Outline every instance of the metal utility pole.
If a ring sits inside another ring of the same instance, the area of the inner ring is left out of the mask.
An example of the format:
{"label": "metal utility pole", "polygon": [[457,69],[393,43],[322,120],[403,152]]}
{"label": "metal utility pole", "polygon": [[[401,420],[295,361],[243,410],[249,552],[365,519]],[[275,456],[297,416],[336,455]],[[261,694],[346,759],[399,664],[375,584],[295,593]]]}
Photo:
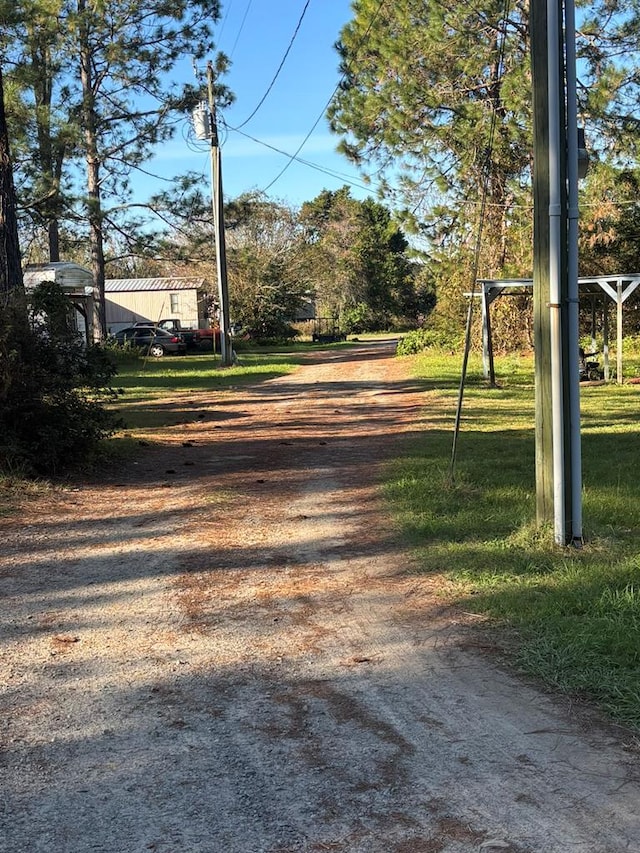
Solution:
{"label": "metal utility pole", "polygon": [[571,482],[566,501],[566,511],[568,523],[567,540],[572,545],[581,546],[583,542],[582,509],[582,465],[580,409],[579,312],[579,288],[578,223],[579,217],[578,196],[579,162],[581,153],[578,133],[575,0],[565,0],[565,52],[566,106],[567,208],[567,337],[566,344],[567,366],[569,378],[567,407],[568,411],[567,431],[570,450],[570,461],[568,472]]}
{"label": "metal utility pole", "polygon": [[230,326],[227,275],[226,248],[224,218],[224,208],[222,184],[221,154],[218,141],[217,123],[214,93],[214,70],[211,62],[207,63],[207,78],[210,119],[212,194],[212,199],[215,233],[216,258],[220,312],[219,320],[221,347],[221,362],[223,366],[230,366],[232,362],[232,350],[229,333]]}
{"label": "metal utility pole", "polygon": [[549,229],[548,225],[549,195],[548,59],[547,28],[547,11],[545,3],[533,2],[530,6],[531,58],[533,90],[533,131],[534,135],[533,178],[533,199],[534,203],[533,262],[534,341],[535,361],[535,455],[537,520],[539,525],[553,521],[553,472],[551,414],[552,410],[550,357],[549,274]]}
{"label": "metal utility pole", "polygon": [[581,462],[578,354],[577,214],[577,131],[575,71],[575,17],[573,0],[548,0],[531,4],[531,34],[534,120],[534,304],[536,369],[536,487],[538,523],[553,521],[555,542],[562,545],[582,543]]}

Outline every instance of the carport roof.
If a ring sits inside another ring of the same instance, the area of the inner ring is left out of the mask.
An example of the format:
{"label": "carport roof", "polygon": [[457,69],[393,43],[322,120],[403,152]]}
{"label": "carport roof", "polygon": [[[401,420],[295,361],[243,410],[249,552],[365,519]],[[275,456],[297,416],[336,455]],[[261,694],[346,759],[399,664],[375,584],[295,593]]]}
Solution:
{"label": "carport roof", "polygon": [[[610,275],[577,278],[580,293],[595,294],[607,293],[613,301],[617,300],[615,289],[619,284],[623,289],[623,302],[640,284],[640,273],[622,274],[617,274]],[[485,291],[492,294],[494,298],[499,295],[517,295],[524,290],[530,289],[533,285],[533,279],[478,279],[479,283],[483,285]]]}
{"label": "carport roof", "polygon": [[105,292],[155,291],[171,291],[195,289],[198,290],[204,289],[205,285],[205,279],[201,278],[185,278],[160,277],[156,278],[129,278],[107,279],[105,282]]}

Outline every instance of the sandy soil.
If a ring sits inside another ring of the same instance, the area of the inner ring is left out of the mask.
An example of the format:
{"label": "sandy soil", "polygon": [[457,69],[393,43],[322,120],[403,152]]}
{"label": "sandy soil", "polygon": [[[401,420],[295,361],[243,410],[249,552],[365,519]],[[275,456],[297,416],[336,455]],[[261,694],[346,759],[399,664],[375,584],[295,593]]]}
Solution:
{"label": "sandy soil", "polygon": [[141,448],[137,462],[98,481],[59,489],[26,504],[22,518],[2,518],[1,613],[0,850],[7,853],[144,853],[276,853],[330,851],[349,853],[463,853],[495,850],[516,853],[611,853],[640,850],[640,776],[636,752],[623,735],[514,677],[477,644],[474,630],[437,595],[437,581],[417,577],[384,512],[376,482],[381,465],[413,431],[427,429],[429,414],[389,342],[363,343],[354,351],[318,355],[295,373],[243,391],[178,396],[166,404],[176,423]]}

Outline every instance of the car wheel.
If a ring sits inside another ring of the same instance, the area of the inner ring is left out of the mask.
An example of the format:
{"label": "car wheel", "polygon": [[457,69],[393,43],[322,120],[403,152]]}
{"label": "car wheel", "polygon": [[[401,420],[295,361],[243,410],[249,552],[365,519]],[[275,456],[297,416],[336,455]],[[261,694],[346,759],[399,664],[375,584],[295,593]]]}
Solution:
{"label": "car wheel", "polygon": [[149,346],[148,353],[151,357],[158,358],[164,356],[164,349],[162,345],[157,343],[154,343]]}

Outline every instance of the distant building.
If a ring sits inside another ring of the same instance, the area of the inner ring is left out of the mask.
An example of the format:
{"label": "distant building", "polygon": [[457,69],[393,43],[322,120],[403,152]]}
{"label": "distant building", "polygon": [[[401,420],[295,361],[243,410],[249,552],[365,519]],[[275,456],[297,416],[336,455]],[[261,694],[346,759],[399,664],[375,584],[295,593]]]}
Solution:
{"label": "distant building", "polygon": [[106,322],[109,333],[114,333],[121,329],[139,322],[157,323],[165,319],[177,319],[184,328],[209,328],[213,317],[213,301],[206,288],[206,281],[201,278],[181,278],[165,277],[154,278],[107,279],[105,283],[106,307]]}
{"label": "distant building", "polygon": [[294,322],[306,322],[314,320],[316,317],[316,307],[315,296],[312,294],[306,294],[299,306],[295,317],[293,318]]}
{"label": "distant building", "polygon": [[93,276],[90,270],[78,264],[71,262],[52,262],[39,264],[31,264],[26,267],[23,274],[25,290],[28,296],[40,283],[47,281],[56,282],[71,302],[75,310],[74,318],[76,327],[86,342],[98,340],[100,336],[99,309],[99,295],[95,286]]}

